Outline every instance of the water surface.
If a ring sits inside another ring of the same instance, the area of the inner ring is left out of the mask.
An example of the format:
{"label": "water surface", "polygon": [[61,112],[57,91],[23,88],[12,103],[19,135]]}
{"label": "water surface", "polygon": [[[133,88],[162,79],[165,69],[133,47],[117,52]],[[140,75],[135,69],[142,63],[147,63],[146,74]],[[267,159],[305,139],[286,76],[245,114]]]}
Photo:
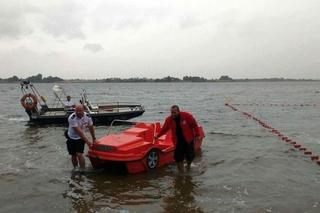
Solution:
{"label": "water surface", "polygon": [[[196,157],[191,173],[179,174],[174,166],[167,166],[153,172],[134,175],[110,174],[106,171],[93,171],[87,161],[89,172],[84,175],[72,173],[63,133],[65,127],[53,126],[29,126],[27,117],[19,103],[21,95],[19,85],[11,84],[0,84],[0,133],[1,137],[0,150],[0,212],[7,212],[320,212],[320,167],[252,121],[224,106],[225,101],[244,104],[251,103],[283,103],[290,104],[313,103],[320,104],[319,82],[271,82],[267,83],[119,83],[97,84],[61,84],[69,93],[79,95],[81,88],[86,88],[93,103],[101,100],[112,101],[131,101],[144,103],[146,114],[134,120],[147,121],[163,121],[171,105],[178,104],[184,110],[191,111],[204,128],[206,135],[201,156]],[[252,113],[301,143],[320,155],[320,106],[312,107],[291,106],[287,107],[255,106],[239,106],[241,109]],[[37,89],[52,101],[52,84],[38,84]],[[102,126],[97,128],[97,136],[103,136],[108,128]],[[117,127],[114,131],[120,131],[124,127]]]}

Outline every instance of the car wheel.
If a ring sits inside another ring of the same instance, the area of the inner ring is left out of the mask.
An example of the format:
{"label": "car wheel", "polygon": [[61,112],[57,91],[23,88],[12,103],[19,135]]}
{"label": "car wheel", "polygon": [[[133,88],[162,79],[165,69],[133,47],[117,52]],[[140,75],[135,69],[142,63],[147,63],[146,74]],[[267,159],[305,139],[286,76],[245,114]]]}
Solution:
{"label": "car wheel", "polygon": [[159,155],[157,150],[154,149],[150,151],[149,152],[147,156],[147,165],[149,169],[155,169],[157,167],[159,160]]}

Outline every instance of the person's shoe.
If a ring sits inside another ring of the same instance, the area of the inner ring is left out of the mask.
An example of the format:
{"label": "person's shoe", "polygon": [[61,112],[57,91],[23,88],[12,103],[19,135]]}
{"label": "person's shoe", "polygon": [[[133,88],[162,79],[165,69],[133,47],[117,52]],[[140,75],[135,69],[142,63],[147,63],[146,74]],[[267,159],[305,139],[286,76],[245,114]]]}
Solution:
{"label": "person's shoe", "polygon": [[86,173],[85,172],[85,168],[79,168],[78,172],[82,174]]}
{"label": "person's shoe", "polygon": [[193,162],[187,162],[186,168],[188,172],[189,170],[190,172],[191,167],[191,163]]}
{"label": "person's shoe", "polygon": [[79,170],[79,166],[78,168],[77,166],[73,168],[72,171],[73,172],[78,172]]}

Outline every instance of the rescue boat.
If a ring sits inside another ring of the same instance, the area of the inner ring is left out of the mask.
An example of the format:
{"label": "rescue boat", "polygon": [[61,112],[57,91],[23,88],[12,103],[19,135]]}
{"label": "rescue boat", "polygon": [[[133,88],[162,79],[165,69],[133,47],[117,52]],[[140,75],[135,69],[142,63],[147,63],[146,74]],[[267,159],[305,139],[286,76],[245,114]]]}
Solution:
{"label": "rescue boat", "polygon": [[[31,123],[38,124],[67,124],[69,115],[74,112],[74,108],[65,108],[63,102],[64,96],[67,96],[66,92],[60,86],[56,85],[53,87],[53,91],[55,98],[53,102],[49,105],[46,97],[41,95],[32,83],[27,81],[23,81],[25,82],[21,82],[21,90],[23,95],[20,102],[23,107],[28,115]],[[113,120],[118,119],[126,120],[137,117],[141,115],[145,112],[143,105],[136,103],[123,103],[119,102],[113,103],[100,103],[92,104],[89,100],[85,89],[83,89],[81,93],[79,102],[84,106],[85,110],[91,117],[95,125],[106,125],[110,124]]]}
{"label": "rescue boat", "polygon": [[[174,162],[173,153],[174,155],[174,146],[172,138],[172,132],[168,131],[165,135],[161,136],[158,140],[154,140],[154,136],[159,132],[161,127],[160,123],[146,123],[140,122],[120,133],[107,135],[99,139],[90,147],[87,155],[89,158],[94,169],[123,169],[127,173],[133,174],[156,169],[163,166]],[[204,134],[202,127],[199,127],[200,131],[200,140],[195,143],[195,151],[196,153],[200,151]]]}

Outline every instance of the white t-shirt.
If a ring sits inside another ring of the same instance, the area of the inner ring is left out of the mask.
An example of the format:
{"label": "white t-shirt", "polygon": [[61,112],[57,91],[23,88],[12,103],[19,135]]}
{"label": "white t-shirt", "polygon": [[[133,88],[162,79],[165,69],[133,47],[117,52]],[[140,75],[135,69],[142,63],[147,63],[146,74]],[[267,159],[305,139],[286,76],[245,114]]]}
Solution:
{"label": "white t-shirt", "polygon": [[69,101],[67,100],[63,102],[64,106],[69,108],[73,106],[74,105],[75,105],[74,101],[72,100]]}
{"label": "white t-shirt", "polygon": [[81,139],[81,138],[78,134],[74,129],[73,127],[80,127],[80,128],[83,132],[88,126],[92,126],[93,124],[92,118],[91,117],[88,113],[84,113],[83,117],[82,118],[78,118],[76,115],[76,113],[72,113],[69,117],[68,120],[69,126],[68,130],[68,134],[71,139],[76,140]]}

